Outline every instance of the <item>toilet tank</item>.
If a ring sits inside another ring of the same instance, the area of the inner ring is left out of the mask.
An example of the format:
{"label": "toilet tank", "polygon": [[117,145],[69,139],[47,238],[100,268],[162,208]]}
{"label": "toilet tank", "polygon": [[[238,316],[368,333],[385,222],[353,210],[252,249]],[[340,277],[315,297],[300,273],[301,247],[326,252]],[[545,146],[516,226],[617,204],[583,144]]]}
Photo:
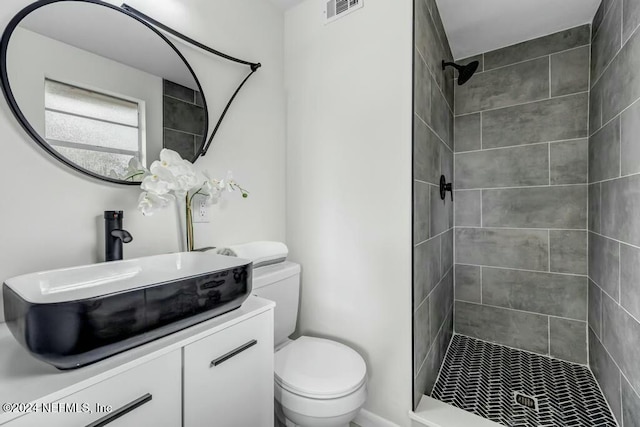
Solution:
{"label": "toilet tank", "polygon": [[299,303],[300,277],[300,265],[295,263],[286,261],[282,263],[257,268],[253,270],[253,293],[258,296],[275,302],[274,326],[275,330],[274,341],[276,347],[285,342],[290,335],[295,331],[297,319]]}

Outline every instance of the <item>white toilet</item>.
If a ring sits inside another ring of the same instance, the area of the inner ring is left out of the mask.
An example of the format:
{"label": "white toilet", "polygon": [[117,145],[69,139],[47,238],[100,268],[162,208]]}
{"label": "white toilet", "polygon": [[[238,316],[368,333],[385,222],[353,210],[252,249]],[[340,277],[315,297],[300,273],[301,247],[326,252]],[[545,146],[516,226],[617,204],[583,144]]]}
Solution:
{"label": "white toilet", "polygon": [[290,262],[285,262],[253,270],[253,294],[276,302],[275,315],[275,400],[276,414],[280,423],[288,427],[348,427],[366,401],[366,365],[362,357],[350,347],[330,340],[304,336],[292,341],[287,338],[295,331],[298,312],[300,283],[300,265]]}

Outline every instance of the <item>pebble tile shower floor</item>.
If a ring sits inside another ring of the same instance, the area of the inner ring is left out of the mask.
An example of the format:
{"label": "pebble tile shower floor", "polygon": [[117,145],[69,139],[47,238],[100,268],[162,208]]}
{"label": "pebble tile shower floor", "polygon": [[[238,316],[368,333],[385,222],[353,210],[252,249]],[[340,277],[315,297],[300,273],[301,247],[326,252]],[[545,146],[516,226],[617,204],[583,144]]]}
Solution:
{"label": "pebble tile shower floor", "polygon": [[[600,427],[617,426],[608,406],[592,374],[587,367],[497,345],[455,334],[452,341],[431,396],[441,401],[509,427],[567,427],[571,426]],[[538,409],[534,410],[515,402],[515,392],[537,399]]]}

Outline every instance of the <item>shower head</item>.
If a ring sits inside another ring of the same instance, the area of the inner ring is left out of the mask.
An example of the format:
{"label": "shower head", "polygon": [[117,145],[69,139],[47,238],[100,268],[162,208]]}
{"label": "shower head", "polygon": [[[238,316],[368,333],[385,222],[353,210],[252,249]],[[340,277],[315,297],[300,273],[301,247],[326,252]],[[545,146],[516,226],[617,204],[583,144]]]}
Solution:
{"label": "shower head", "polygon": [[479,61],[473,61],[465,65],[459,65],[455,63],[451,62],[447,62],[443,60],[442,63],[442,69],[445,70],[447,66],[452,66],[458,70],[458,85],[462,85],[466,83],[474,74],[477,70],[479,65]]}

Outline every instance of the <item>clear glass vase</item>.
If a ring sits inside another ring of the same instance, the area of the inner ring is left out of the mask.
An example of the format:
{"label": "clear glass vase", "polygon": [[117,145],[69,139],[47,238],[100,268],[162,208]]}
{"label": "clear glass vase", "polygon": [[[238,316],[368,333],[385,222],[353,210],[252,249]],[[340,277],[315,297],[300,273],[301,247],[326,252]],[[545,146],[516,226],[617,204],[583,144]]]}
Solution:
{"label": "clear glass vase", "polygon": [[191,202],[187,194],[185,201],[185,220],[186,240],[187,244],[186,245],[186,250],[189,252],[194,250],[194,237],[193,220],[193,216]]}

